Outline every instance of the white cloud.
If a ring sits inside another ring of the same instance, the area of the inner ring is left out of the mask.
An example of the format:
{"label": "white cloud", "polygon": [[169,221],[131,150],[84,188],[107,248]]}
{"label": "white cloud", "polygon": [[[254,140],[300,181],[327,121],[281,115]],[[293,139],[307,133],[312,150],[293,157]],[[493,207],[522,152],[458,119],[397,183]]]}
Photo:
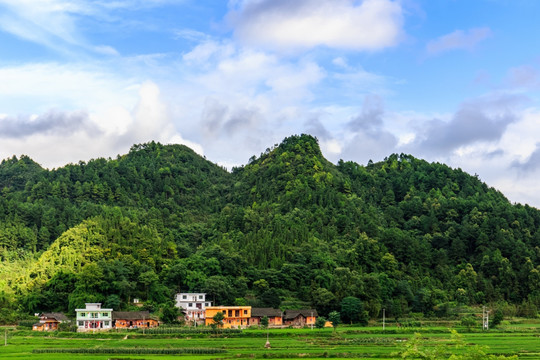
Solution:
{"label": "white cloud", "polygon": [[189,64],[197,65],[200,66],[212,60],[216,60],[219,61],[227,58],[235,54],[235,49],[233,45],[229,43],[225,44],[210,39],[200,43],[189,52],[183,55],[183,60]]}
{"label": "white cloud", "polygon": [[256,103],[263,107],[267,107],[264,103],[270,100],[275,101],[280,100],[280,106],[284,107],[309,99],[311,95],[311,87],[319,83],[325,76],[324,70],[313,61],[300,59],[293,62],[283,61],[274,55],[259,51],[236,47],[229,42],[221,43],[210,41],[199,45],[192,51],[184,55],[184,59],[189,67],[186,71],[185,80],[191,84],[201,96],[200,100],[205,100],[207,96],[218,96],[229,103],[236,103],[240,102],[245,104]]}
{"label": "white cloud", "polygon": [[372,51],[394,46],[400,41],[403,34],[403,15],[400,2],[388,0],[365,0],[361,1],[345,0],[245,0],[239,2],[228,15],[228,20],[233,27],[235,36],[244,43],[253,46],[286,51],[295,51],[320,46],[361,51],[367,50]]}
{"label": "white cloud", "polygon": [[118,51],[110,46],[99,44],[92,44],[86,39],[77,23],[81,17],[90,17],[94,19],[103,19],[120,21],[122,17],[112,17],[112,11],[129,9],[131,11],[159,6],[169,3],[180,3],[184,0],[117,0],[113,1],[61,0],[0,0],[0,29],[21,38],[70,55],[79,53],[81,50],[103,55],[118,55]]}
{"label": "white cloud", "polygon": [[0,129],[3,130],[2,147],[0,151],[0,157],[5,158],[17,154],[27,154],[43,166],[50,167],[62,166],[67,163],[99,157],[114,157],[118,154],[126,153],[133,144],[155,140],[164,143],[180,143],[188,146],[200,154],[204,153],[201,145],[184,139],[177,130],[171,118],[168,107],[162,100],[158,86],[151,82],[146,82],[139,87],[138,101],[130,110],[119,105],[105,109],[98,113],[50,111],[44,114],[27,118],[15,118],[5,117],[0,120]]}
{"label": "white cloud", "polygon": [[510,125],[518,120],[521,107],[528,100],[523,96],[508,94],[491,94],[486,96],[464,102],[450,119],[433,119],[424,125],[424,130],[418,132],[414,142],[407,144],[407,148],[422,155],[440,154],[451,154],[457,151],[464,153],[470,146],[474,146],[480,143],[492,144],[498,142],[503,136]]}
{"label": "white cloud", "polygon": [[79,42],[75,25],[70,12],[77,9],[75,5],[64,1],[52,0],[40,0],[36,1],[26,0],[0,0],[0,7],[5,10],[0,17],[0,28],[21,38],[47,46],[59,50],[61,49],[61,43],[75,44]]}
{"label": "white cloud", "polygon": [[537,109],[527,109],[520,114],[519,120],[514,123],[509,125],[507,130],[501,139],[500,146],[513,160],[524,164],[530,157],[536,149],[540,136],[540,130],[539,126],[540,122],[540,111]]}
{"label": "white cloud", "polygon": [[98,112],[101,108],[115,105],[128,106],[135,101],[137,94],[133,87],[137,82],[114,71],[97,65],[83,64],[34,63],[16,66],[0,67],[0,108],[7,113],[16,114],[22,111],[27,113],[44,112],[51,108],[72,109],[91,109]]}
{"label": "white cloud", "polygon": [[474,28],[467,31],[457,30],[449,34],[444,35],[436,39],[429,42],[426,47],[427,55],[435,55],[454,50],[466,50],[471,51],[482,41],[492,36],[492,32],[490,28],[485,27],[481,28]]}
{"label": "white cloud", "polygon": [[332,60],[332,64],[333,64],[338,67],[340,67],[346,69],[350,69],[350,67],[348,64],[346,59],[342,57],[337,57]]}
{"label": "white cloud", "polygon": [[342,150],[342,145],[338,139],[332,139],[328,140],[321,140],[320,142],[321,150],[326,153],[328,153],[332,155],[336,155],[341,154]]}

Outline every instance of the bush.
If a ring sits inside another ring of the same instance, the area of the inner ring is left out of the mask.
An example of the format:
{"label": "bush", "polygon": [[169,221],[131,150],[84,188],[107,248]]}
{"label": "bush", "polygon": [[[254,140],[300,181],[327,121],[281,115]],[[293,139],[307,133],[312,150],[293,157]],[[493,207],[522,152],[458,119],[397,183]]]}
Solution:
{"label": "bush", "polygon": [[315,326],[318,329],[323,329],[325,326],[327,319],[321,316],[316,319]]}
{"label": "bush", "polygon": [[32,329],[33,325],[39,321],[36,317],[35,319],[29,320],[21,320],[17,322],[17,328],[22,330],[23,329]]}
{"label": "bush", "polygon": [[502,321],[504,317],[503,315],[503,311],[501,309],[497,309],[490,325],[491,328],[496,328]]}
{"label": "bush", "polygon": [[476,318],[473,316],[467,316],[462,319],[460,323],[462,324],[460,325],[467,327],[469,330],[474,327],[478,325]]}
{"label": "bush", "polygon": [[76,332],[77,330],[77,326],[75,322],[73,321],[69,322],[63,322],[58,325],[58,331],[65,332]]}

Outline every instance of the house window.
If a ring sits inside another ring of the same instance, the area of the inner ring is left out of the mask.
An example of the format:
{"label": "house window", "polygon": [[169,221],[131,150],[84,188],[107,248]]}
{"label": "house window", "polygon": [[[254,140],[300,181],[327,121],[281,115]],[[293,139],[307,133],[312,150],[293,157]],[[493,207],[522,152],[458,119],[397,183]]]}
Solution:
{"label": "house window", "polygon": [[205,307],[210,305],[209,304],[209,303],[205,303]]}
{"label": "house window", "polygon": [[78,322],[79,326],[84,326],[84,322],[82,321],[80,321]]}
{"label": "house window", "polygon": [[109,314],[107,313],[102,313],[102,317],[109,317]]}
{"label": "house window", "polygon": [[187,299],[187,295],[183,295],[182,297],[183,299]]}
{"label": "house window", "polygon": [[104,321],[104,325],[107,326],[109,326],[109,321]]}
{"label": "house window", "polygon": [[203,296],[201,295],[199,295],[199,299],[203,299]]}
{"label": "house window", "polygon": [[188,306],[191,307],[192,307],[192,303],[189,303]]}
{"label": "house window", "polygon": [[81,314],[80,312],[80,317],[86,317],[86,313],[82,312]]}
{"label": "house window", "polygon": [[244,315],[247,315],[247,310],[244,310]]}

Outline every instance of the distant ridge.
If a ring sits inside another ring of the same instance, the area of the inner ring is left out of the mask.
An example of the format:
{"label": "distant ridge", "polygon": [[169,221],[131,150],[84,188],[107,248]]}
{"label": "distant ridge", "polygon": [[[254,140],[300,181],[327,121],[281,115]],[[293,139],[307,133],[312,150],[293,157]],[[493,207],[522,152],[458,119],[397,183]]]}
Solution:
{"label": "distant ridge", "polygon": [[437,163],[430,163],[406,154],[391,154],[383,161],[363,166],[353,162],[330,163],[322,155],[316,137],[303,134],[289,137],[230,173],[181,145],[164,145],[153,142],[133,146],[129,153],[113,159],[97,159],[52,170],[44,169],[27,157],[6,159],[0,163],[0,285],[1,321],[27,313],[50,311],[71,311],[87,302],[101,302],[123,311],[134,297],[150,303],[157,311],[169,305],[175,291],[206,291],[216,304],[244,303],[259,307],[314,307],[322,315],[339,308],[344,297],[356,296],[372,318],[384,307],[388,316],[400,316],[409,312],[443,315],[459,304],[508,302],[522,312],[535,312],[540,303],[540,211],[527,205],[512,205],[503,194],[461,170]]}

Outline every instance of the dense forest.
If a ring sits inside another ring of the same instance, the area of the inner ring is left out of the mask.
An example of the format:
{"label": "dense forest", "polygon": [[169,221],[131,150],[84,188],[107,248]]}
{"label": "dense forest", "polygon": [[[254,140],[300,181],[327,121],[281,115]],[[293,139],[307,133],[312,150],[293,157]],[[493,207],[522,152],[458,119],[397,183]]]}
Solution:
{"label": "dense forest", "polygon": [[510,304],[522,315],[535,316],[540,305],[540,211],[526,205],[512,205],[501,193],[481,182],[477,177],[439,163],[431,163],[403,154],[393,154],[381,162],[364,165],[341,161],[335,166],[322,156],[316,137],[294,135],[230,172],[200,156],[185,146],[150,143],[133,146],[128,154],[112,159],[97,159],[47,171],[25,155],[4,160],[0,164],[0,321],[9,322],[39,311],[73,311],[88,302],[102,302],[116,310],[128,309],[134,297],[142,300],[150,311],[163,311],[171,307],[174,294],[179,291],[205,291],[216,305],[242,304],[288,308],[313,306],[323,315],[340,308],[354,297],[359,300],[367,315],[375,318],[384,307],[388,316],[399,317],[411,312],[444,317],[455,306],[494,303]]}

